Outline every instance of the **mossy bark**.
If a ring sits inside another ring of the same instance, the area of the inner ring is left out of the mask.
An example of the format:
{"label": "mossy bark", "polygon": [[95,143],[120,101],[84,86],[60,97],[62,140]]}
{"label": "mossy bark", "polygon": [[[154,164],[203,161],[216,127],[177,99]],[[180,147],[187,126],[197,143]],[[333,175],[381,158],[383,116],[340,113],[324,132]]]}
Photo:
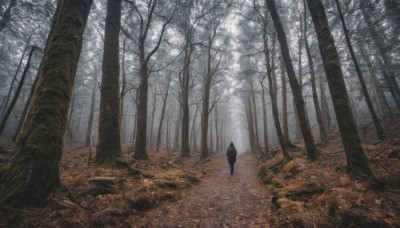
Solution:
{"label": "mossy bark", "polygon": [[347,167],[349,173],[356,176],[363,175],[367,175],[373,177],[374,175],[370,166],[369,160],[364,151],[358,133],[357,125],[351,109],[350,103],[344,80],[339,58],[330,29],[328,23],[324,7],[321,0],[307,0],[317,37],[320,51],[324,66],[332,99],[337,121],[342,138],[347,160]]}
{"label": "mossy bark", "polygon": [[28,204],[38,203],[45,199],[52,190],[60,184],[59,171],[59,163],[62,155],[63,143],[63,138],[66,128],[68,110],[78,62],[81,50],[83,33],[92,1],[84,0],[68,1],[64,0],[57,6],[61,8],[54,31],[50,38],[49,47],[44,54],[43,64],[39,74],[39,79],[26,120],[16,142],[16,154],[8,168],[2,174],[0,178],[1,185],[0,192],[0,205],[6,205],[16,207]]}
{"label": "mossy bark", "polygon": [[[29,109],[36,86],[39,80],[39,76],[42,68],[43,66],[44,59],[43,57],[40,63],[39,68],[33,84],[31,88],[29,96],[24,107],[23,113],[19,122],[19,124],[15,133],[11,139],[15,142],[17,138],[17,137],[21,130]],[[61,7],[57,7],[62,4],[62,1],[59,1],[55,12],[53,15],[51,26],[49,33],[46,40],[45,48],[43,53],[44,53],[48,50],[49,46],[50,38],[54,33],[57,23],[61,9]]]}
{"label": "mossy bark", "polygon": [[266,0],[268,7],[270,13],[277,33],[281,48],[282,56],[284,60],[285,65],[289,82],[294,98],[297,110],[297,112],[304,141],[306,145],[307,151],[308,159],[315,160],[319,156],[319,152],[315,144],[311,130],[305,107],[305,103],[301,94],[301,90],[296,78],[290,55],[286,35],[284,31],[283,27],[276,9],[275,2],[274,0]]}
{"label": "mossy bark", "polygon": [[99,134],[95,160],[96,164],[101,164],[114,165],[117,160],[122,156],[120,137],[120,119],[121,115],[120,110],[120,86],[119,79],[120,75],[119,50],[119,37],[121,13],[121,0],[108,0],[107,7],[106,23],[104,41],[104,47],[102,71],[101,98],[100,101],[99,127],[98,134]]}

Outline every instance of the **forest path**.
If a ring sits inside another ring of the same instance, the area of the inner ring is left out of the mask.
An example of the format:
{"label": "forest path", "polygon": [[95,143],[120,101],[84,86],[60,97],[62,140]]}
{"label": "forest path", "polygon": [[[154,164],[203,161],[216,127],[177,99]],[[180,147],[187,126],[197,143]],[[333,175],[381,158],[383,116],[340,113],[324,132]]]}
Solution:
{"label": "forest path", "polygon": [[243,155],[238,157],[235,167],[234,175],[230,175],[229,167],[228,163],[224,163],[217,174],[201,182],[201,184],[195,187],[193,194],[177,202],[172,202],[162,203],[159,207],[144,213],[140,213],[132,218],[129,222],[131,226],[160,227],[224,227],[228,226],[239,227],[268,227],[268,216],[271,212],[267,189],[259,184],[256,178],[256,163],[255,158],[250,155]]}

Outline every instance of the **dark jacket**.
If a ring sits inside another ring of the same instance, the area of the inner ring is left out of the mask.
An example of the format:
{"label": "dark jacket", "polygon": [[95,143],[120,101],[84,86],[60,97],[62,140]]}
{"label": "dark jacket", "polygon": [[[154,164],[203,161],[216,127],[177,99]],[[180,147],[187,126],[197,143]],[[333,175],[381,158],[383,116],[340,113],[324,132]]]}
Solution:
{"label": "dark jacket", "polygon": [[[226,155],[228,158],[228,162],[231,163],[235,163],[236,161],[237,151],[235,147],[233,146],[232,146],[228,147],[226,154]],[[232,157],[231,155],[229,149],[231,147],[232,147],[234,151],[234,153]]]}

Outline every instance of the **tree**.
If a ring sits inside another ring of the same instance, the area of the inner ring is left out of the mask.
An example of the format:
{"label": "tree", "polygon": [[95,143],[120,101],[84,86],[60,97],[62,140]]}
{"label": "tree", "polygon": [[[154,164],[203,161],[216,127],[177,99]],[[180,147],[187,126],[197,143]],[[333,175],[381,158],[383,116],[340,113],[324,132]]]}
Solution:
{"label": "tree", "polygon": [[8,168],[0,173],[0,179],[3,186],[0,190],[1,199],[0,205],[19,206],[27,204],[40,202],[47,197],[49,193],[60,184],[59,169],[59,163],[62,155],[63,139],[66,128],[68,110],[78,62],[82,45],[82,37],[92,1],[88,0],[81,0],[77,1],[61,1],[59,5],[60,10],[53,34],[50,38],[49,47],[44,54],[43,66],[40,70],[38,84],[26,119],[22,130],[17,139],[16,146],[16,154]]}
{"label": "tree", "polygon": [[311,80],[312,91],[313,101],[315,109],[317,121],[320,133],[321,139],[323,141],[325,141],[327,137],[326,134],[325,125],[323,119],[322,114],[318,100],[318,98],[315,79],[316,80],[314,68],[314,64],[311,53],[310,48],[310,47],[307,36],[307,28],[308,30],[307,21],[307,9],[305,0],[303,0],[304,6],[304,37],[305,47],[307,55]]}
{"label": "tree", "polygon": [[119,92],[120,88],[119,79],[120,75],[119,48],[119,37],[121,14],[121,0],[108,0],[107,5],[106,25],[104,39],[104,47],[102,73],[102,80],[101,89],[99,127],[98,132],[99,137],[96,152],[95,162],[98,164],[113,164],[121,157],[120,126],[120,120],[121,116],[120,109],[120,101]]}
{"label": "tree", "polygon": [[334,108],[346,155],[347,161],[347,170],[351,175],[356,176],[367,175],[371,177],[374,177],[368,158],[363,149],[357,129],[357,125],[352,112],[348,95],[346,88],[339,58],[330,29],[323,4],[321,0],[307,0],[309,9],[317,36],[319,48],[321,54]]}
{"label": "tree", "polygon": [[305,142],[307,149],[307,154],[309,159],[314,160],[318,158],[319,152],[316,146],[312,135],[310,126],[305,108],[303,97],[302,98],[300,87],[297,81],[291,59],[285,33],[277,12],[274,0],[266,0],[268,8],[270,12],[276,31],[278,35],[278,39],[281,45],[281,50],[290,84],[293,94],[296,106],[302,132],[303,138]]}
{"label": "tree", "polygon": [[[158,5],[160,1],[156,0],[148,2],[146,13],[147,13],[146,22],[143,17],[143,13],[134,2],[125,0],[128,2],[134,7],[140,18],[140,28],[137,42],[138,44],[138,54],[140,65],[140,70],[139,74],[140,82],[138,89],[136,127],[136,133],[134,143],[134,159],[148,159],[147,150],[146,152],[147,112],[148,88],[148,80],[149,76],[152,71],[148,65],[152,56],[156,53],[159,48],[168,25],[171,21],[175,13],[175,8],[169,18],[159,15],[164,20],[158,39],[156,44],[150,52],[146,54],[146,41],[149,37],[149,32],[153,19],[153,15],[158,15],[155,11],[156,6]],[[127,35],[130,39],[135,40],[127,31],[123,30],[125,35]]]}
{"label": "tree", "polygon": [[[220,69],[220,67],[222,56],[223,55],[219,54],[224,43],[224,41],[222,45],[216,46],[218,32],[223,18],[227,13],[226,9],[222,8],[221,7],[221,11],[215,16],[210,17],[206,27],[209,31],[208,30],[207,49],[207,68],[206,73],[204,77],[203,90],[203,102],[201,120],[201,128],[200,159],[202,160],[208,157],[208,142],[207,144],[208,136],[209,116],[213,108],[215,103],[210,107],[210,91],[213,84],[213,81],[217,75],[217,74]],[[212,134],[212,129],[210,126],[211,132]]]}

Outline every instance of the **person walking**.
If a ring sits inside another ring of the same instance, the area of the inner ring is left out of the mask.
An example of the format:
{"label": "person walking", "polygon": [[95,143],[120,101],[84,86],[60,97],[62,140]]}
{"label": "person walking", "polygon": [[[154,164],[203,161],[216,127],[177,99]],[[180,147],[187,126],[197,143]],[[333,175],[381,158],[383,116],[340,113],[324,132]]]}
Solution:
{"label": "person walking", "polygon": [[235,147],[234,146],[233,142],[230,142],[230,144],[227,150],[226,155],[228,158],[228,162],[230,166],[230,170],[232,176],[233,175],[234,169],[234,165],[236,161],[237,151]]}

